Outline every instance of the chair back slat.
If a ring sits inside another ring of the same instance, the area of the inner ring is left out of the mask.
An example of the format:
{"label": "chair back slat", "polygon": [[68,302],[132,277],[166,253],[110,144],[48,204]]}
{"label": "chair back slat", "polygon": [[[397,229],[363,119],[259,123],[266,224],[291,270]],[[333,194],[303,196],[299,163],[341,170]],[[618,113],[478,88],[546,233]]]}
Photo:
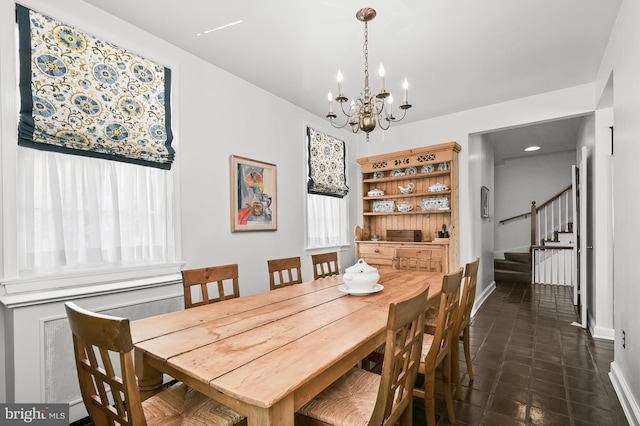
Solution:
{"label": "chair back slat", "polygon": [[[239,286],[238,264],[225,265],[186,270],[182,270],[185,308],[189,308],[217,302],[224,300],[240,297]],[[217,295],[210,296],[210,285],[215,285]],[[193,293],[194,289],[198,290],[195,299]],[[231,289],[227,290],[230,284]]]}
{"label": "chair back slat", "polygon": [[394,267],[397,269],[411,269],[435,272],[442,272],[442,266],[441,251],[422,248],[397,248],[396,251],[394,261]]}
{"label": "chair back slat", "polygon": [[458,333],[470,323],[471,315],[475,300],[477,281],[477,277],[479,266],[479,257],[474,261],[466,264],[464,272],[464,286],[463,288],[460,306],[460,319],[458,327]]}
{"label": "chair back slat", "polygon": [[301,265],[301,261],[300,257],[292,257],[288,258],[267,260],[268,265],[270,284],[270,289],[273,290],[279,288],[302,283]]}
{"label": "chair back slat", "polygon": [[450,351],[451,341],[456,331],[460,301],[460,288],[464,269],[460,268],[457,272],[445,275],[443,279],[438,316],[432,346],[430,352],[426,355],[425,364],[439,365],[442,360]]}
{"label": "chair back slat", "polygon": [[312,255],[312,260],[314,276],[314,280],[331,276],[339,275],[339,271],[338,260],[337,252],[330,252],[328,253],[316,254]]}

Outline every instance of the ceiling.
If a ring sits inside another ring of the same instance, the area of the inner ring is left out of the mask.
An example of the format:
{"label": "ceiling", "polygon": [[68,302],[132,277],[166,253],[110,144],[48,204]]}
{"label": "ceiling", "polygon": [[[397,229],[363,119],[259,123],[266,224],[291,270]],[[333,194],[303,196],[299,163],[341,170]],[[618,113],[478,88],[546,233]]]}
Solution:
{"label": "ceiling", "polygon": [[[356,11],[364,7],[376,8],[377,17],[369,23],[369,61],[371,90],[377,92],[379,88],[378,66],[382,62],[386,71],[386,87],[398,102],[402,97],[402,82],[406,76],[409,83],[409,100],[413,105],[403,123],[434,117],[496,103],[594,82],[622,0],[396,0],[347,1],[343,0],[238,0],[234,1],[170,0],[84,0],[89,3],[147,31],[322,118],[327,114],[327,92],[337,93],[336,74],[339,69],[344,76],[344,93],[351,98],[357,96],[364,87],[363,24],[355,18]],[[240,20],[239,24],[201,35],[196,35]]]}
{"label": "ceiling", "polygon": [[[580,116],[565,119],[529,125],[516,128],[487,133],[483,136],[493,145],[494,155],[494,164],[501,165],[507,160],[527,156],[534,156],[550,154],[566,151],[575,150],[578,133],[584,116]],[[542,149],[525,153],[524,149],[531,146],[538,146]]]}

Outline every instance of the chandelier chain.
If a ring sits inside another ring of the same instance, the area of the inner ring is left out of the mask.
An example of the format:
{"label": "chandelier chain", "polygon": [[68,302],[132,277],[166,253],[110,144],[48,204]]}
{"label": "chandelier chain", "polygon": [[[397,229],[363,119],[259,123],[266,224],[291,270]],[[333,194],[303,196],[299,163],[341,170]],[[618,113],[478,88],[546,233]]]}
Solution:
{"label": "chandelier chain", "polygon": [[363,47],[364,56],[365,60],[364,65],[365,70],[364,73],[365,79],[364,84],[364,88],[365,94],[369,94],[369,83],[368,60],[368,26],[366,20],[364,24],[365,28],[364,34],[365,38],[365,39]]}

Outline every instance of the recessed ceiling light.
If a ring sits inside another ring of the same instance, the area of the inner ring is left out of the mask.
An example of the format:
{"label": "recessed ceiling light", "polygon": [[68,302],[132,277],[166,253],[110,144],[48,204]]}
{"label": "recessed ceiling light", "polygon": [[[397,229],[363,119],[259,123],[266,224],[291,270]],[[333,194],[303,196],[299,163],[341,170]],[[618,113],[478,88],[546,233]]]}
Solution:
{"label": "recessed ceiling light", "polygon": [[206,34],[216,31],[233,26],[239,24],[243,22],[242,20],[238,20],[238,21],[227,24],[216,28],[205,31],[201,33],[198,33],[197,36],[205,35]]}
{"label": "recessed ceiling light", "polygon": [[536,151],[540,149],[540,147],[538,146],[530,146],[526,148],[523,150],[527,152]]}

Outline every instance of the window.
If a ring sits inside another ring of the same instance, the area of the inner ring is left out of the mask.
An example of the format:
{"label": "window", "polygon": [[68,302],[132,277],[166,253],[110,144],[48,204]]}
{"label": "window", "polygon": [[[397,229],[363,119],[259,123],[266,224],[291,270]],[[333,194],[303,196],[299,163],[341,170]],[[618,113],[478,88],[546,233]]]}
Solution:
{"label": "window", "polygon": [[173,261],[173,224],[172,203],[168,196],[171,192],[170,172],[159,169],[103,160],[21,148],[18,152],[18,260],[20,277],[39,275],[49,275],[89,269],[142,265]]}
{"label": "window", "polygon": [[348,244],[348,205],[346,196],[349,188],[346,184],[345,146],[345,142],[307,126],[307,248],[319,248],[344,245]]}
{"label": "window", "polygon": [[[129,87],[148,87],[158,84],[152,91],[158,96],[148,98],[131,96],[132,101],[116,103],[130,112],[127,123],[143,128],[132,102],[138,100],[143,108],[157,116],[159,122],[151,124],[160,149],[168,155],[152,157],[159,151],[140,147],[150,139],[128,131],[132,140],[121,141],[126,147],[113,145],[118,152],[130,151],[139,157],[108,161],[100,158],[114,158],[93,153],[89,156],[67,155],[60,152],[11,146],[3,152],[5,159],[12,158],[11,167],[4,167],[2,180],[16,181],[16,191],[7,191],[4,211],[10,219],[15,218],[16,225],[2,235],[13,249],[4,251],[4,289],[7,293],[35,291],[92,284],[113,283],[112,287],[124,288],[157,283],[179,274],[179,224],[173,219],[179,208],[174,192],[179,176],[170,169],[173,157],[170,104],[171,73],[169,69],[151,63],[132,54],[126,56],[137,61],[135,66],[123,66],[124,62],[109,65],[109,76],[97,72],[95,67],[87,71],[87,80],[65,85],[33,83],[30,79],[33,73],[24,71],[40,66],[30,58],[36,51],[31,43],[50,46],[41,40],[55,39],[64,45],[77,41],[63,57],[50,60],[64,67],[57,69],[52,78],[69,78],[72,63],[94,62],[78,55],[95,53],[92,43],[101,44],[101,51],[126,51],[18,5],[20,50],[16,54],[20,82],[16,111],[22,111],[19,140],[23,142],[26,109],[31,109],[36,121],[54,111],[71,111],[69,123],[102,141],[105,134],[113,141],[122,139],[119,134],[96,130],[92,125],[106,120],[90,115],[98,109],[87,108],[91,92],[102,101],[115,103],[117,98],[98,96],[93,92],[125,94],[125,90],[115,89],[116,80],[130,81]],[[40,31],[59,31],[50,37],[31,39],[33,26]],[[46,92],[45,88],[54,87],[51,101],[39,102]],[[48,69],[39,68],[39,78],[47,74]],[[44,128],[60,133],[52,123]],[[47,52],[39,52],[37,58],[46,58]],[[85,111],[91,118],[78,118]],[[132,68],[134,76],[124,76]],[[110,80],[97,82],[92,77]],[[102,107],[117,112],[117,107]],[[153,77],[143,71],[154,71]]]}
{"label": "window", "polygon": [[316,248],[345,245],[348,244],[348,209],[347,198],[339,198],[313,194],[307,194],[307,248]]}

